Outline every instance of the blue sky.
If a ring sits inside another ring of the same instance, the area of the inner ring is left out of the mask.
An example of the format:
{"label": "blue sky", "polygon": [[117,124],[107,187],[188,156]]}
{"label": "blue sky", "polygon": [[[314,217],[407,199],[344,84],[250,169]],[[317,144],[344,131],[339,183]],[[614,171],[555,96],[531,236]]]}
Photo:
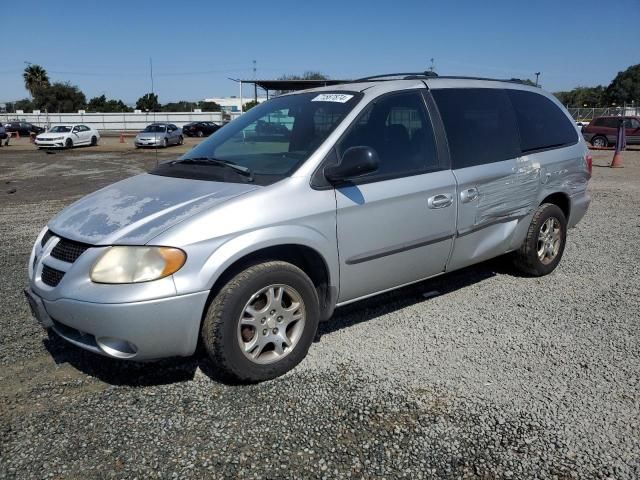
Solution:
{"label": "blue sky", "polygon": [[526,1],[355,1],[204,1],[86,1],[57,4],[34,0],[2,9],[3,43],[0,66],[0,102],[26,97],[21,74],[26,61],[43,65],[53,81],[68,81],[79,86],[89,98],[101,94],[131,103],[150,89],[149,56],[153,57],[155,89],[163,103],[183,99],[196,101],[205,97],[236,95],[239,88],[226,77],[252,78],[252,61],[257,60],[257,76],[265,79],[317,69],[333,78],[352,78],[377,73],[425,70],[433,57],[439,74],[533,78],[536,71],[542,72],[540,80],[546,90],[557,91],[581,85],[608,84],[616,73],[640,61],[640,0],[611,0],[604,9],[601,1],[584,0]]}

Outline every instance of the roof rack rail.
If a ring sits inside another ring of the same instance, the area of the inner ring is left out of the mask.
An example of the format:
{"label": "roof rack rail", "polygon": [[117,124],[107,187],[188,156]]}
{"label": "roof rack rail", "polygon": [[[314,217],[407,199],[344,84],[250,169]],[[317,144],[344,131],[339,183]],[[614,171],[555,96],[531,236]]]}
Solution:
{"label": "roof rack rail", "polygon": [[437,78],[444,79],[457,79],[476,80],[491,81],[504,82],[522,84],[527,84],[525,80],[515,78],[507,79],[490,78],[486,77],[466,76],[457,76],[440,76]]}
{"label": "roof rack rail", "polygon": [[437,73],[430,71],[425,71],[421,72],[414,72],[392,73],[369,76],[353,80],[353,82],[361,82],[375,80],[383,80],[387,79],[389,80],[398,79],[394,77],[403,77],[400,79],[406,79],[406,80],[423,78],[428,77],[438,77]]}
{"label": "roof rack rail", "polygon": [[350,83],[372,81],[386,81],[402,79],[407,80],[424,79],[428,78],[449,79],[476,80],[489,81],[504,82],[525,85],[531,85],[525,80],[514,78],[508,79],[504,79],[470,76],[448,76],[450,75],[440,76],[437,73],[429,71],[413,73],[395,73],[369,76],[353,80]]}

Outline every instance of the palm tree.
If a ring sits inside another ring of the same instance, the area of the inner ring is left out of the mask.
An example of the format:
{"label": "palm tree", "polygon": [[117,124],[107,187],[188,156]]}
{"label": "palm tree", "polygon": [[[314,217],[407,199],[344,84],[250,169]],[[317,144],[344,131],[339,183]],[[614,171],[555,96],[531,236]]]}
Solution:
{"label": "palm tree", "polygon": [[49,86],[49,78],[46,70],[42,67],[36,64],[32,64],[27,66],[24,71],[23,76],[25,83],[25,88],[30,92],[31,96],[34,96],[34,92],[39,88],[45,86]]}

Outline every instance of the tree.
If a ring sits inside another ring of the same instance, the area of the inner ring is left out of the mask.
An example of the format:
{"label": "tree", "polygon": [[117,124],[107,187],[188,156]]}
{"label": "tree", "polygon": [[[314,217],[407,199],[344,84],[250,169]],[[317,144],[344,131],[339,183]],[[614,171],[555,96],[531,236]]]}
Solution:
{"label": "tree", "polygon": [[132,108],[123,103],[122,100],[117,100],[113,99],[107,100],[105,95],[100,95],[102,96],[91,98],[86,108],[90,111],[105,113],[131,112]]}
{"label": "tree", "polygon": [[640,64],[636,64],[617,74],[606,90],[606,96],[609,103],[615,103],[619,105],[626,103],[631,103],[632,101],[639,102],[640,100]]}
{"label": "tree", "polygon": [[[283,75],[277,79],[279,80],[328,80],[329,77],[317,71],[307,71],[300,75],[295,74]],[[279,91],[275,91],[275,95],[281,95],[290,92],[290,90],[283,90]]]}
{"label": "tree", "polygon": [[243,112],[245,112],[258,105],[260,103],[254,100],[251,100],[243,105]]}
{"label": "tree", "polygon": [[575,107],[584,107],[582,106],[595,107],[604,106],[607,104],[605,96],[605,89],[603,86],[589,87],[579,86],[570,91],[556,92],[554,94],[562,104]]}
{"label": "tree", "polygon": [[136,102],[136,109],[144,111],[159,111],[161,107],[160,103],[158,101],[158,96],[152,93],[148,93],[140,97]]}
{"label": "tree", "polygon": [[215,102],[208,102],[203,101],[199,102],[198,107],[199,108],[204,112],[216,112],[221,111],[221,106]]}
{"label": "tree", "polygon": [[35,92],[36,90],[50,85],[48,74],[44,68],[35,64],[27,66],[24,70],[23,76],[25,84],[25,88],[29,91],[32,97],[35,96]]}
{"label": "tree", "polygon": [[33,111],[33,103],[30,99],[26,98],[25,99],[19,100],[11,104],[7,104],[7,111],[15,112],[17,110],[21,110],[25,112],[29,112]]}
{"label": "tree", "polygon": [[188,112],[192,111],[197,107],[197,103],[182,100],[177,102],[171,102],[166,104],[161,107],[161,110],[167,112]]}
{"label": "tree", "polygon": [[78,87],[67,83],[56,82],[51,85],[44,85],[35,89],[33,104],[34,108],[51,112],[68,113],[75,112],[86,107],[86,96],[80,91]]}
{"label": "tree", "polygon": [[521,83],[525,85],[534,86],[538,86],[532,80],[528,79],[526,79],[512,78],[509,80]]}
{"label": "tree", "polygon": [[279,78],[279,80],[328,80],[329,77],[317,71],[307,71],[300,75],[293,74],[291,75],[284,75]]}

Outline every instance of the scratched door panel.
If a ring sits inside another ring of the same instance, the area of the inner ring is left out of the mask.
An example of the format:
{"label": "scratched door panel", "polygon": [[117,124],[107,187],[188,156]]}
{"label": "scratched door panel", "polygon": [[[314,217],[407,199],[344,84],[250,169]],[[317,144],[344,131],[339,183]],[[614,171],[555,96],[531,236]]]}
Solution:
{"label": "scratched door panel", "polygon": [[[499,255],[508,249],[519,222],[531,212],[538,197],[540,168],[528,158],[515,158],[511,160],[454,170],[458,185],[458,214],[457,235],[449,264],[447,270],[454,270]],[[464,202],[465,193],[471,190],[477,191],[476,199]]]}

